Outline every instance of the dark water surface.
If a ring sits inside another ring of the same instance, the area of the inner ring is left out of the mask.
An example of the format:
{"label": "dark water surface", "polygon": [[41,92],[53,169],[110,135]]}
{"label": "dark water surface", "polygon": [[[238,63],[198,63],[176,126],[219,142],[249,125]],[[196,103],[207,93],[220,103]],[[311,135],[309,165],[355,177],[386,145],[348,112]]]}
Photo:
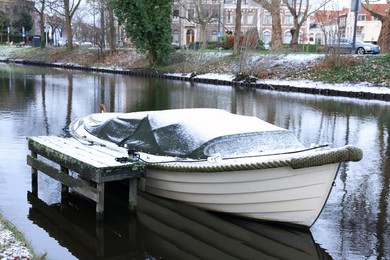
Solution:
{"label": "dark water surface", "polygon": [[[159,79],[148,79],[111,74],[93,73],[16,65],[0,64],[0,212],[23,232],[38,253],[46,251],[50,259],[256,259],[390,259],[390,146],[390,103],[256,90],[237,89],[226,86],[217,86]],[[105,222],[100,225],[95,222],[95,209],[93,203],[72,195],[67,205],[60,205],[60,184],[39,173],[39,199],[31,194],[31,170],[26,163],[26,156],[29,152],[26,137],[40,135],[57,135],[62,133],[62,128],[75,119],[98,111],[101,103],[105,104],[108,111],[123,112],[158,109],[202,107],[220,108],[234,113],[255,116],[282,127],[292,130],[305,145],[316,143],[329,143],[335,147],[350,144],[363,148],[364,158],[360,162],[343,164],[340,169],[336,184],[320,217],[310,230],[301,230],[215,215],[181,204],[155,198],[146,194],[140,195],[137,216],[130,216],[125,210],[127,189],[123,184],[111,184],[106,188],[111,192],[107,198]]]}

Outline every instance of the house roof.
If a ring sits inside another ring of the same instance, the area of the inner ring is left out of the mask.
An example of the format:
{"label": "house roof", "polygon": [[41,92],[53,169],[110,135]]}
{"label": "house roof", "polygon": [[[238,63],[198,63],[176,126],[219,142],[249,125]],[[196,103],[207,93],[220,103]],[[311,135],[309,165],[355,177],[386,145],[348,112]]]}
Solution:
{"label": "house roof", "polygon": [[[368,6],[372,9],[371,10],[382,15],[386,15],[388,11],[388,4],[371,4]],[[367,18],[367,20],[372,20],[372,16],[370,12],[364,8],[363,7],[360,13],[361,14],[366,14]],[[367,5],[365,4],[362,6],[367,7]]]}

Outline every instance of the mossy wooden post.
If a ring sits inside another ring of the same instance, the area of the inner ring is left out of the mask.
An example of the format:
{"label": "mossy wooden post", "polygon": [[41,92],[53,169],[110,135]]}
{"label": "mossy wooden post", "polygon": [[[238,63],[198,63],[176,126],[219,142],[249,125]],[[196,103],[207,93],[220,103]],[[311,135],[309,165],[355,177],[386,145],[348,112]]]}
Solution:
{"label": "mossy wooden post", "polygon": [[98,221],[102,221],[104,218],[104,190],[105,184],[104,182],[102,183],[97,183],[96,186],[98,194],[98,197],[96,203],[96,218]]}
{"label": "mossy wooden post", "polygon": [[[69,190],[68,186],[67,186],[63,183],[61,183],[61,200],[62,202],[66,202],[68,198],[69,194]],[[65,168],[67,167],[61,166],[61,172],[67,175],[69,175],[69,169]]]}
{"label": "mossy wooden post", "polygon": [[137,179],[135,178],[129,180],[129,211],[133,213],[136,212],[137,200]]}
{"label": "mossy wooden post", "polygon": [[[38,194],[38,170],[36,168],[32,167],[31,170],[31,178],[32,190],[31,190],[33,195],[37,196]],[[34,152],[31,152],[31,157],[35,159],[39,158],[38,157],[38,154]]]}

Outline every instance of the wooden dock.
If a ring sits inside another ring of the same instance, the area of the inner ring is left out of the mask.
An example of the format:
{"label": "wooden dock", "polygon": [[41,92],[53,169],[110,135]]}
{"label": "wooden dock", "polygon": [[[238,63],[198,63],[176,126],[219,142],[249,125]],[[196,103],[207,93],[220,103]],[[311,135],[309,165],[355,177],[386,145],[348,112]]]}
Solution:
{"label": "wooden dock", "polygon": [[[38,196],[38,171],[47,175],[61,183],[61,200],[67,199],[70,187],[74,191],[96,202],[96,214],[97,220],[103,220],[104,216],[104,197],[105,183],[110,181],[129,180],[129,209],[134,212],[136,210],[137,178],[143,170],[139,165],[129,162],[119,162],[115,159],[124,155],[122,153],[97,145],[92,145],[84,144],[72,138],[66,138],[55,136],[28,137],[28,143],[31,154],[27,156],[27,164],[32,167],[32,194]],[[70,171],[77,174],[69,175]],[[53,161],[58,167],[53,166]]]}

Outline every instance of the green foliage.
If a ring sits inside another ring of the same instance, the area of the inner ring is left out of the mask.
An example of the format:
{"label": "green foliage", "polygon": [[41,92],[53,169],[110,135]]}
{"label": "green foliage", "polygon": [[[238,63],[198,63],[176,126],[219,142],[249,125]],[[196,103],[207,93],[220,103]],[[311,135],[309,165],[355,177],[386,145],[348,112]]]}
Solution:
{"label": "green foliage", "polygon": [[169,59],[170,54],[172,50],[171,45],[172,40],[171,29],[171,0],[110,0],[110,3],[121,24],[125,26],[126,31],[131,38],[132,43],[142,52],[148,54],[149,58],[149,62],[151,66],[158,65],[165,65]]}
{"label": "green foliage", "polygon": [[25,10],[24,10],[20,12],[19,19],[18,19],[14,21],[13,26],[16,31],[22,32],[22,27],[24,27],[26,32],[30,31],[32,29],[33,25],[33,21],[31,16],[30,13]]}
{"label": "green foliage", "polygon": [[[218,46],[218,42],[216,41],[209,41],[208,44],[207,48],[209,49],[213,49],[213,50],[217,48]],[[220,44],[221,46],[221,43]]]}
{"label": "green foliage", "polygon": [[11,33],[14,34],[22,34],[22,27],[24,27],[26,33],[32,29],[33,25],[33,20],[31,15],[29,11],[24,5],[18,6],[18,2],[11,2],[11,6],[9,7],[11,11],[8,12],[0,11],[0,25],[2,32],[3,33],[7,33],[7,29],[8,25],[11,25]]}

